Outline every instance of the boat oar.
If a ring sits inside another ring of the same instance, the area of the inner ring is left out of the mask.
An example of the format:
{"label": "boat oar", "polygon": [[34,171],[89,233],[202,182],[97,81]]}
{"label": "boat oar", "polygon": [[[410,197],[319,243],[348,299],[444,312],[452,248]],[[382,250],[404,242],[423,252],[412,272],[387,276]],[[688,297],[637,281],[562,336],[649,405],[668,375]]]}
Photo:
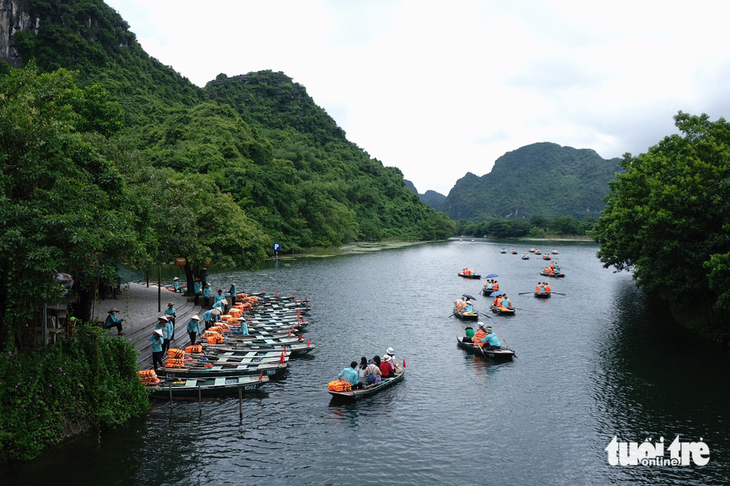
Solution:
{"label": "boat oar", "polygon": [[565,296],[568,294],[557,292],[551,292],[554,294]]}
{"label": "boat oar", "polygon": [[491,319],[493,317],[481,311],[479,311],[479,313],[486,317]]}
{"label": "boat oar", "polygon": [[515,359],[516,358],[518,357],[511,346],[506,342],[507,341],[503,339],[507,348],[513,351]]}
{"label": "boat oar", "polygon": [[522,295],[534,293],[535,292],[529,291],[531,292],[519,292],[518,295]]}

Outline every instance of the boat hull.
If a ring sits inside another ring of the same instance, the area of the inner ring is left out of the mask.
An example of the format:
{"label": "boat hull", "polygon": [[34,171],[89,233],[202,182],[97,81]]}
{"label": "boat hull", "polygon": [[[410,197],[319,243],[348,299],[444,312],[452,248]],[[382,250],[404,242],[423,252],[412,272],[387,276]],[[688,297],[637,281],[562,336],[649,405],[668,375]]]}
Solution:
{"label": "boat hull", "polygon": [[402,381],[405,376],[405,368],[401,373],[392,378],[387,378],[381,381],[381,383],[370,388],[340,392],[328,390],[333,397],[333,399],[352,401],[360,400],[364,398],[370,397]]}
{"label": "boat hull", "polygon": [[193,397],[202,396],[204,397],[234,395],[240,391],[244,393],[252,393],[257,391],[269,380],[269,376],[239,376],[219,377],[211,379],[194,378],[180,379],[169,378],[156,385],[147,387],[152,398],[160,398],[165,399],[171,397]]}
{"label": "boat hull", "polygon": [[513,360],[515,354],[513,350],[504,348],[490,350],[481,348],[470,342],[464,342],[461,338],[457,336],[457,346],[472,354],[478,355],[491,360],[498,361],[509,361]]}

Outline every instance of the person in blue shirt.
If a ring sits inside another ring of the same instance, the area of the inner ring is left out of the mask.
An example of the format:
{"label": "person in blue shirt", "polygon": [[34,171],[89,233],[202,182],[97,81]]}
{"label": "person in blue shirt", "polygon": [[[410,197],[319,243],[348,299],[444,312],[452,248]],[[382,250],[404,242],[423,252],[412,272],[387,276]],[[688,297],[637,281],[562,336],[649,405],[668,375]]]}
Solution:
{"label": "person in blue shirt", "polygon": [[474,312],[474,308],[472,303],[469,299],[468,301],[467,299],[466,304],[464,311],[467,312]]}
{"label": "person in blue shirt", "polygon": [[176,321],[176,310],[173,303],[168,303],[168,308],[165,310],[164,315],[167,316],[172,325],[172,333],[170,339],[174,341],[174,333]]}
{"label": "person in blue shirt", "polygon": [[202,292],[203,298],[204,308],[209,310],[210,306],[211,288],[210,283],[206,283],[203,289],[203,294]]}
{"label": "person in blue shirt", "polygon": [[169,337],[168,319],[165,315],[158,317],[158,321],[155,327],[155,331],[159,330],[163,334],[163,339],[162,352],[165,353],[169,347],[170,342]]}
{"label": "person in blue shirt", "polygon": [[103,326],[105,329],[109,329],[112,327],[117,327],[118,335],[123,335],[122,327],[122,323],[123,319],[119,319],[117,315],[119,310],[113,307],[108,311],[108,315]]}
{"label": "person in blue shirt", "polygon": [[233,284],[232,282],[229,290],[230,298],[228,299],[231,306],[235,305],[236,301],[237,288],[235,282]]}
{"label": "person in blue shirt", "polygon": [[163,336],[163,332],[158,329],[154,329],[152,336],[147,340],[152,342],[152,353],[153,367],[156,371],[159,363],[159,367],[163,367],[162,361],[162,357],[163,353],[162,347],[164,343]]}
{"label": "person in blue shirt", "polygon": [[212,309],[207,311],[203,314],[203,318],[204,324],[206,330],[210,328],[212,325],[213,317],[212,313],[213,313]]}
{"label": "person in blue shirt", "polygon": [[225,299],[225,295],[223,294],[223,290],[219,288],[216,293],[214,297],[214,304],[215,304]]}
{"label": "person in blue shirt", "polygon": [[197,335],[201,334],[200,326],[199,324],[200,318],[198,315],[194,315],[190,320],[187,325],[187,330],[190,340],[190,345],[195,345]]}
{"label": "person in blue shirt", "polygon": [[480,342],[485,343],[484,346],[485,349],[499,349],[501,346],[501,344],[493,330],[491,326],[488,326],[485,331],[488,334]]}
{"label": "person in blue shirt", "polygon": [[179,290],[179,279],[178,277],[174,277],[173,282],[173,288],[175,293],[177,293]]}
{"label": "person in blue shirt", "polygon": [[201,283],[199,278],[196,278],[194,282],[194,305],[197,306],[199,305],[199,295],[200,297],[202,291],[201,287]]}
{"label": "person in blue shirt", "polygon": [[511,309],[512,307],[511,301],[508,299],[506,295],[505,294],[500,302],[500,305],[506,309]]}
{"label": "person in blue shirt", "polygon": [[247,324],[244,317],[239,317],[238,320],[240,324],[241,332],[242,335],[249,335],[249,332]]}
{"label": "person in blue shirt", "polygon": [[353,389],[357,389],[362,388],[362,384],[359,381],[359,376],[356,368],[358,364],[356,361],[352,361],[349,367],[343,369],[338,375],[338,377],[349,383]]}

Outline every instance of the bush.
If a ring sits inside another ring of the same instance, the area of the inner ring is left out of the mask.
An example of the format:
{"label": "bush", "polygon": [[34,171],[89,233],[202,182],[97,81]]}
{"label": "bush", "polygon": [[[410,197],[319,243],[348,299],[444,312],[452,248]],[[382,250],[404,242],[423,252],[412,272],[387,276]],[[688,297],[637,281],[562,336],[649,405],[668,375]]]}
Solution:
{"label": "bush", "polygon": [[47,447],[59,444],[65,439],[89,430],[100,431],[118,426],[133,417],[143,415],[149,408],[148,394],[136,376],[137,352],[126,340],[107,336],[98,326],[80,325],[76,337],[64,340],[59,344],[22,354],[6,351],[0,358],[0,461],[30,459],[38,455]]}

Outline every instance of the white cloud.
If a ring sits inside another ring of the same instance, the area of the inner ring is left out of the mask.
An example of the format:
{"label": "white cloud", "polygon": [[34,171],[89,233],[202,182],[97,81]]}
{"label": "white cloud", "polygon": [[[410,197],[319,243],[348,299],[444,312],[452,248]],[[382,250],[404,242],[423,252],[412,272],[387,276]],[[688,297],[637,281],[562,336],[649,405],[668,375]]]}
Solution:
{"label": "white cloud", "polygon": [[714,119],[728,116],[730,60],[730,31],[726,26],[730,4],[721,0],[688,2],[647,0],[602,2],[571,1],[391,0],[361,0],[353,3],[334,0],[213,0],[204,3],[187,0],[107,0],[127,21],[146,51],[201,86],[221,72],[232,75],[267,69],[283,72],[305,87],[316,103],[324,108],[347,133],[349,139],[387,165],[399,167],[421,192],[431,189],[446,194],[467,171],[483,176],[500,155],[530,143],[548,141],[580,148],[592,148],[605,158],[643,152],[674,130],[672,116],[679,110],[695,114],[706,112]]}

